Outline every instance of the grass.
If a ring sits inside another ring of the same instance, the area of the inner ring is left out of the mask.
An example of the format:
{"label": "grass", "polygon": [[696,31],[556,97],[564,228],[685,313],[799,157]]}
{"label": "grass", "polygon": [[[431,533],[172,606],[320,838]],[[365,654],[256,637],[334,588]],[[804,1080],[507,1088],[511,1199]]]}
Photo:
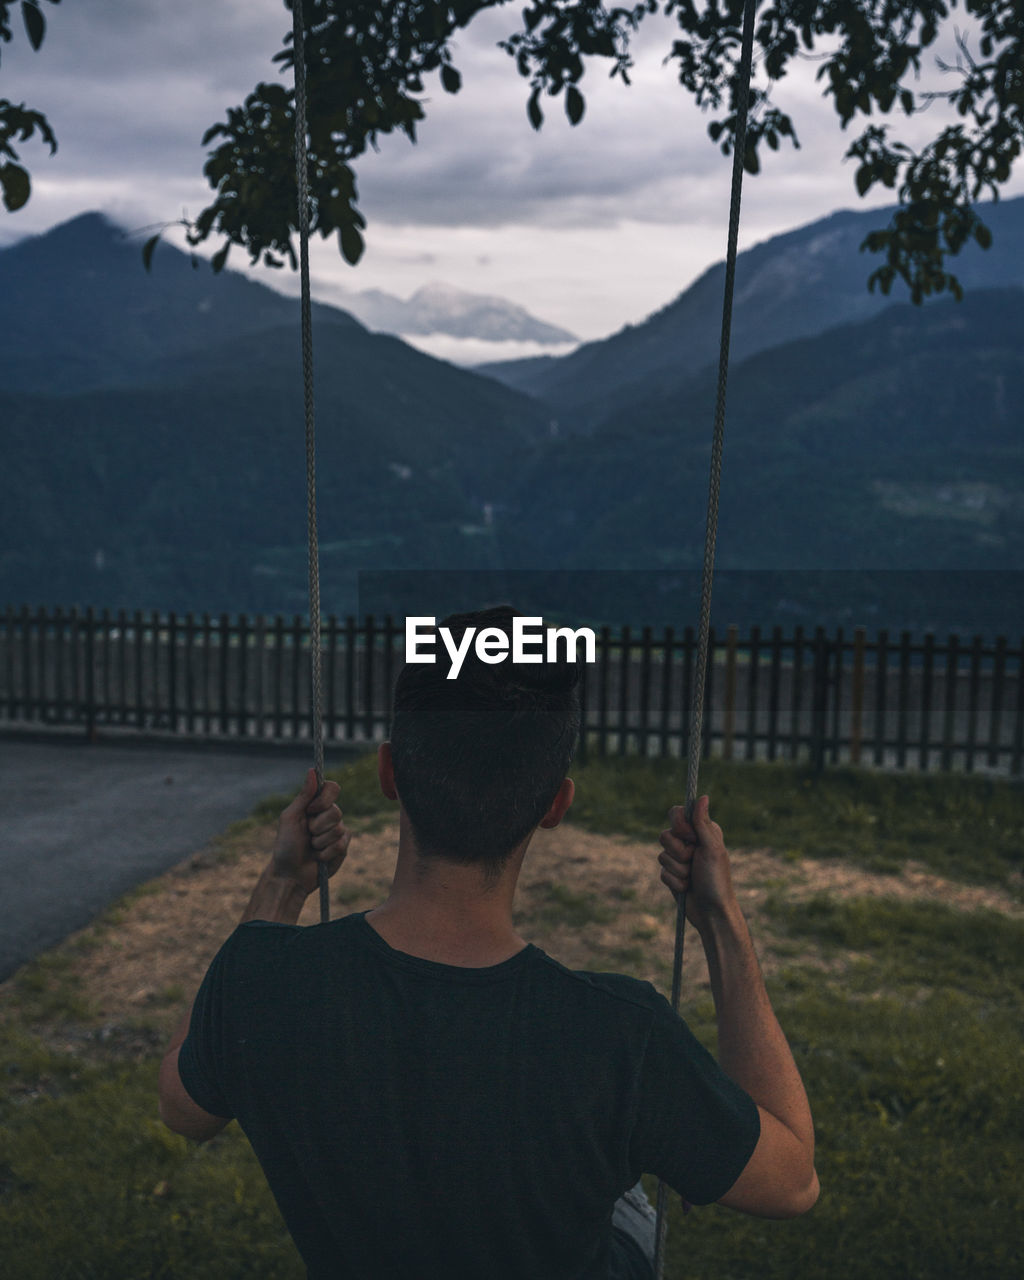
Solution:
{"label": "grass", "polygon": [[[939,874],[972,883],[993,883],[1019,891],[1024,861],[1024,789],[1017,783],[963,775],[897,775],[836,768],[819,775],[781,763],[708,761],[702,764],[700,788],[711,796],[711,816],[727,814],[728,837],[736,846],[768,846],[787,857],[841,858],[879,872],[897,871],[911,858]],[[650,840],[653,821],[667,825],[667,810],[684,799],[685,771],[680,761],[593,759],[572,769],[578,792],[568,819],[590,829]]]}
{"label": "grass", "polygon": [[[791,901],[780,888],[769,894],[764,911],[789,960],[771,981],[772,999],[806,1080],[816,1118],[822,1197],[812,1214],[793,1222],[764,1222],[711,1206],[686,1216],[671,1207],[666,1276],[798,1280],[961,1277],[984,1280],[1013,1276],[1024,1249],[1024,1041],[1024,923],[991,911],[961,911],[940,903],[821,896]],[[0,1021],[0,1275],[20,1280],[299,1279],[304,1274],[248,1145],[234,1125],[204,1147],[166,1132],[154,1114],[158,1048],[145,1048],[145,1017],[130,1043],[93,1035],[86,1053],[66,1032],[92,1016],[76,986],[73,953],[60,949],[22,970],[6,1002],[18,1016]],[[1020,858],[1024,803],[1020,789],[973,779],[926,779],[831,773],[820,780],[784,767],[734,765],[709,768],[704,783],[728,821],[729,839],[889,867],[911,856],[956,879],[1013,885]],[[651,839],[650,814],[664,812],[677,793],[678,765],[595,762],[574,771],[580,790],[574,820],[593,829]],[[637,909],[628,890],[612,901],[547,881],[523,897],[523,923],[599,924]],[[340,772],[346,814],[358,822],[384,821],[391,808],[376,791],[371,760]],[[623,945],[596,955],[593,967],[628,971],[644,959],[651,931],[638,922]],[[704,995],[684,1009],[702,1040],[714,1044],[713,1009]],[[258,810],[259,822],[278,814],[282,799],[274,797]]]}

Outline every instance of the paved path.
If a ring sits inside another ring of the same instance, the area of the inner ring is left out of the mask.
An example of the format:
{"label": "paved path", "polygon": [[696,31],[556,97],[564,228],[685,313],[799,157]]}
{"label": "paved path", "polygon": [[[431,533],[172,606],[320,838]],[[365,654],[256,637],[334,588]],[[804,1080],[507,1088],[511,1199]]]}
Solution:
{"label": "paved path", "polygon": [[0,981],[23,963],[83,926],[126,891],[175,865],[233,822],[247,816],[256,802],[268,794],[297,791],[309,762],[303,755],[188,748],[147,743],[89,744],[72,740],[46,742],[0,738],[0,942]]}

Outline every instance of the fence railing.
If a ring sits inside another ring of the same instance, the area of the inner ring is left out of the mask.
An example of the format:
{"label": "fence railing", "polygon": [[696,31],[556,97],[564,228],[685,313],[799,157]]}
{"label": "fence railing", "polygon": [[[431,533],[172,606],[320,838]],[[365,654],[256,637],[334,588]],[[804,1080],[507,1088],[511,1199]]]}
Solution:
{"label": "fence railing", "polygon": [[[712,632],[702,753],[731,758],[805,761],[820,769],[830,763],[1021,774],[1024,751],[1024,643],[901,633],[771,631],[728,629],[725,634]],[[191,738],[299,742],[310,738],[310,638],[304,618],[23,609],[0,615],[0,721],[81,728],[90,738],[106,727]],[[696,658],[695,630],[604,628],[597,633],[596,662],[585,667],[583,751],[590,754],[685,755]],[[393,682],[404,661],[404,629],[391,620],[325,618],[321,633],[326,742],[370,743],[386,736]]]}

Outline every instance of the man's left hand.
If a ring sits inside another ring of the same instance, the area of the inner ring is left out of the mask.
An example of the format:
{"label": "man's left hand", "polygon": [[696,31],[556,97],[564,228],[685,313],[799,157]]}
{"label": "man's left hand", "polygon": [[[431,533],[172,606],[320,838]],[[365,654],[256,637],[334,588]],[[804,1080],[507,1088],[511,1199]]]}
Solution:
{"label": "man's left hand", "polygon": [[318,796],[316,771],[310,768],[302,790],[280,816],[272,857],[272,865],[275,876],[295,881],[308,895],[317,888],[317,863],[326,863],[329,876],[334,874],[345,859],[352,834],[344,825],[341,811],[335,802],[340,792],[339,784],[327,780]]}

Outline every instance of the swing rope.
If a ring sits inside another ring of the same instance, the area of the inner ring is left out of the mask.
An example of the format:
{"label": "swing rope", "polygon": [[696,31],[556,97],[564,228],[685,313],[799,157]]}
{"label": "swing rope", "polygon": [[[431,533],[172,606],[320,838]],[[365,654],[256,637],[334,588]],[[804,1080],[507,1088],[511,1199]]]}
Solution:
{"label": "swing rope", "polygon": [[[686,811],[691,818],[698,787],[710,629],[711,600],[718,518],[732,311],[752,66],[753,35],[756,0],[745,0],[734,151],[717,393],[710,470],[696,672],[688,733]],[[323,785],[323,704],[321,663],[319,569],[316,507],[315,426],[311,301],[309,270],[309,207],[305,49],[302,0],[292,0],[298,223],[300,249],[301,312],[306,453],[312,703],[311,707],[314,760],[319,792]],[[676,894],[676,921],[671,1003],[674,1011],[679,1011],[684,947],[686,894]],[[659,1179],[656,1214],[655,1276],[663,1280],[667,1229],[667,1186]],[[330,919],[327,869],[323,862],[317,867],[321,923]]]}
{"label": "swing rope", "polygon": [[[696,800],[703,735],[704,706],[709,646],[712,586],[717,532],[734,285],[751,80],[754,21],[756,0],[745,0],[740,68],[737,74],[737,121],[734,150],[718,379],[710,473],[695,684],[691,703],[687,750],[686,814],[691,819]],[[677,1014],[680,1006],[686,913],[686,893],[676,894],[676,920],[671,1003]],[[655,1277],[663,1280],[667,1231],[667,1185],[659,1178],[656,1203]]]}
{"label": "swing rope", "polygon": [[[319,568],[316,493],[314,380],[309,262],[309,203],[305,48],[302,0],[292,0],[293,22],[293,54],[295,89],[295,138],[298,226],[300,246],[301,316],[306,456],[308,563],[311,676],[311,718],[314,761],[319,795],[324,783],[323,703],[321,661]],[[321,924],[330,920],[328,875],[326,863],[318,862],[318,884]]]}

